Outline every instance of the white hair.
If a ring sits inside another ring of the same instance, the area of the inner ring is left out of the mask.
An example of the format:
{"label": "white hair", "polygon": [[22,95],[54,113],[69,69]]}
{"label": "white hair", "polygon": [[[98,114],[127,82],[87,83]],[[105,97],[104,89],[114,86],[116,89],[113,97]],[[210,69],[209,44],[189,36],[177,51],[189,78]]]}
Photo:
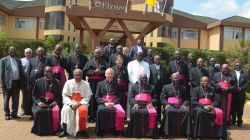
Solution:
{"label": "white hair", "polygon": [[31,48],[27,48],[23,51],[26,52],[30,51],[32,54],[32,49]]}

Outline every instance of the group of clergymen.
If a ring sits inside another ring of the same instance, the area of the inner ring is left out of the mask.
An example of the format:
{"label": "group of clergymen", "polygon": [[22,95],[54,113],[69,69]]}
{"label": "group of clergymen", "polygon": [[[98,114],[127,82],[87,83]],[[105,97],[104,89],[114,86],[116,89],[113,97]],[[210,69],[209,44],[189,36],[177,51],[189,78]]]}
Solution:
{"label": "group of clergymen", "polygon": [[[0,76],[4,99],[5,120],[16,119],[21,119],[18,115],[19,94],[20,88],[23,94],[22,107],[23,115],[31,115],[34,120],[34,124],[32,128],[31,132],[39,135],[45,135],[56,134],[60,137],[71,135],[75,136],[79,134],[88,138],[87,130],[87,122],[91,123],[96,122],[96,135],[103,136],[104,132],[111,131],[115,135],[125,134],[124,122],[128,120],[128,126],[126,131],[126,135],[130,137],[144,137],[151,136],[155,138],[161,135],[165,137],[180,136],[199,138],[217,138],[226,139],[226,128],[228,124],[242,126],[242,120],[243,110],[246,97],[245,93],[249,80],[247,73],[241,67],[241,63],[236,61],[234,70],[231,71],[228,64],[216,65],[216,59],[212,57],[209,61],[210,65],[205,67],[203,58],[199,58],[195,64],[192,57],[192,53],[188,53],[188,61],[182,61],[180,51],[176,50],[174,53],[175,60],[170,62],[167,70],[161,63],[161,59],[160,55],[153,56],[152,50],[144,48],[140,39],[137,44],[130,49],[121,45],[115,46],[115,42],[112,37],[106,47],[98,46],[89,60],[82,52],[82,48],[78,43],[74,47],[74,53],[66,58],[62,56],[63,47],[59,44],[55,46],[54,54],[45,58],[44,49],[39,46],[36,51],[36,57],[31,58],[33,51],[29,48],[25,49],[25,57],[21,59],[16,58],[16,48],[12,45],[8,51],[9,55],[1,59],[0,66]],[[12,110],[9,109],[9,101],[12,97]],[[65,75],[66,70],[68,74],[68,81]],[[158,121],[161,124],[158,130]]]}

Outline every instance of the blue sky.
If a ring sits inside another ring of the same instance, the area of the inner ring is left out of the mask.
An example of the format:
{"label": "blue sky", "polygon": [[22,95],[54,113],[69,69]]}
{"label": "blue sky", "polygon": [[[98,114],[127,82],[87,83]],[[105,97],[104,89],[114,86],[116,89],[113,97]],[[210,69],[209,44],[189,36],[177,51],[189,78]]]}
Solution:
{"label": "blue sky", "polygon": [[179,10],[193,14],[205,16],[214,17],[212,18],[222,19],[230,17],[236,15],[250,18],[250,0],[174,0],[174,8]]}

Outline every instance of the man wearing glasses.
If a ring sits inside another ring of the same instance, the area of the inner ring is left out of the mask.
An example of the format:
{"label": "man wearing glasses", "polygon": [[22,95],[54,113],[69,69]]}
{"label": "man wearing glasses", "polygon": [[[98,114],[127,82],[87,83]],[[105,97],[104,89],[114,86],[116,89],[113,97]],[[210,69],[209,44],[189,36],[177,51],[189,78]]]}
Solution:
{"label": "man wearing glasses", "polygon": [[[32,56],[32,49],[30,48],[26,48],[24,51],[24,55],[25,57],[21,59],[22,66],[24,74],[23,73],[25,80],[25,81],[27,84],[24,85],[28,85],[28,68],[30,64],[30,60]],[[28,105],[29,97],[28,93],[29,95],[29,87],[27,86],[23,86],[22,85],[21,90],[23,96],[21,108],[22,108],[22,115],[21,113],[22,117],[24,115],[28,115],[29,110]]]}

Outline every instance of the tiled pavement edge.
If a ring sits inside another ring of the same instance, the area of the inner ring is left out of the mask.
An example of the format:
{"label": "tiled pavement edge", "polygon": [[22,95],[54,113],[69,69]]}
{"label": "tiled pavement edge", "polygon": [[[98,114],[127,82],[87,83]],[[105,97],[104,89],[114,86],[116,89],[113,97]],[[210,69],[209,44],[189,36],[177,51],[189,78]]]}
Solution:
{"label": "tiled pavement edge", "polygon": [[[59,138],[55,136],[37,136],[31,133],[30,132],[33,122],[26,117],[25,117],[20,120],[14,120],[6,121],[4,120],[3,101],[3,96],[4,95],[0,94],[0,140],[53,140],[57,139],[58,140]],[[240,128],[236,126],[231,126],[228,131],[229,140],[250,140],[250,102],[248,102],[245,107],[244,117],[244,123],[242,127]],[[90,139],[99,139],[95,136],[94,131],[94,124],[89,124],[89,131]],[[115,138],[112,136],[105,136],[105,137],[101,139],[108,139],[112,140],[114,139],[118,140],[125,139],[129,139],[123,137]],[[72,139],[84,139],[81,137],[66,137],[61,139],[61,140]],[[20,108],[18,112],[21,112]],[[21,100],[21,95],[20,97],[20,102]]]}

